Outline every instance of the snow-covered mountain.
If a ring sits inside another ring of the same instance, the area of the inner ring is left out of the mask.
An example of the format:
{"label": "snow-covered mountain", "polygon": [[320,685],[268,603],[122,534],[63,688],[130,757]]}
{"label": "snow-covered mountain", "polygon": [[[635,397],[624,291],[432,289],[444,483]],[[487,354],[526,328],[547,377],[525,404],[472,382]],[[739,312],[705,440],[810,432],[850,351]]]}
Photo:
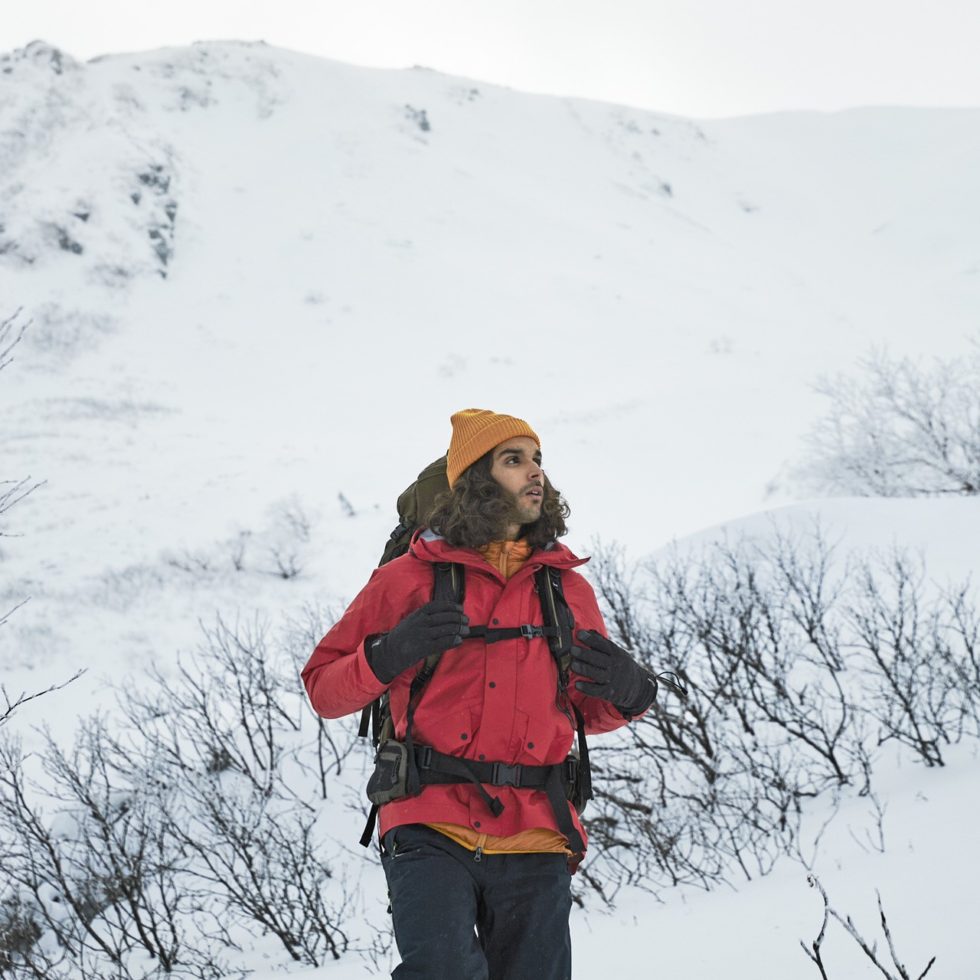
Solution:
{"label": "snow-covered mountain", "polygon": [[[529,95],[421,69],[379,72],[257,45],[223,42],[80,62],[40,42],[0,58],[0,320],[20,307],[32,322],[0,380],[0,480],[30,476],[47,482],[8,514],[0,550],[0,613],[27,594],[33,597],[0,631],[0,666],[9,689],[44,687],[85,665],[86,677],[43,702],[57,731],[106,698],[103,681],[173,660],[215,610],[293,611],[306,602],[338,605],[364,582],[392,523],[395,496],[447,444],[451,411],[477,405],[527,417],[543,436],[546,468],[573,505],[571,545],[584,552],[593,536],[625,543],[635,557],[697,531],[794,502],[786,470],[801,454],[800,438],[822,406],[809,386],[819,373],[848,368],[874,344],[912,355],[957,354],[976,330],[980,308],[980,109],[865,109],[702,122],[581,100]],[[786,510],[790,520],[818,511],[861,544],[921,546],[936,577],[970,571],[980,536],[980,514],[970,501],[811,504]],[[728,954],[703,948],[698,936],[724,921],[730,943],[749,942],[752,923],[765,918],[767,943],[783,928],[791,869],[740,907],[739,895],[708,896],[665,913],[669,935],[687,936],[663,973],[683,980],[720,975]],[[629,906],[643,927],[620,945],[629,917],[592,927],[630,969],[658,964],[638,938],[657,923],[658,906]],[[779,955],[731,975],[778,978],[811,975],[793,932]],[[901,839],[924,849],[933,835],[915,826],[916,793],[902,788]],[[954,774],[937,786],[947,817],[967,795]],[[977,901],[960,893],[956,908],[928,921],[970,923]],[[915,864],[890,865],[896,886]],[[946,839],[935,860],[957,860]]]}

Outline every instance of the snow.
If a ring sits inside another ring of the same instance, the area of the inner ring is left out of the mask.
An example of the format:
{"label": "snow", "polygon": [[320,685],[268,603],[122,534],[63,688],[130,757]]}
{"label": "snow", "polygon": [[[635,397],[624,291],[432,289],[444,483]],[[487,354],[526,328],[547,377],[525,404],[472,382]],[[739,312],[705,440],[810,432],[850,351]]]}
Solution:
{"label": "snow", "polygon": [[[46,483],[5,517],[0,613],[28,593],[33,598],[0,630],[0,662],[8,691],[35,690],[87,668],[83,679],[23,710],[18,731],[43,720],[67,739],[78,716],[112,701],[107,683],[172,665],[216,612],[289,616],[308,602],[340,609],[367,578],[394,520],[394,498],[448,442],[450,412],[475,405],[526,417],[543,437],[546,469],[573,505],[571,547],[585,553],[596,538],[624,543],[634,559],[731,535],[821,523],[847,549],[909,548],[922,554],[933,582],[960,581],[973,570],[980,530],[976,499],[796,501],[790,473],[822,401],[809,387],[820,373],[849,369],[873,344],[914,356],[964,352],[979,310],[980,109],[873,109],[698,122],[619,106],[526,94],[433,72],[365,70],[254,44],[212,43],[76,63],[41,46],[0,58],[0,318],[22,306],[33,322],[0,382],[0,480],[30,474]],[[964,744],[941,772],[893,760],[883,855],[867,844],[867,800],[847,800],[819,847],[816,868],[834,903],[875,936],[877,886],[910,969],[937,953],[936,977],[976,977],[970,934],[976,914],[975,750]],[[575,913],[577,977],[619,968],[687,980],[716,975],[779,980],[816,975],[797,942],[815,937],[822,909],[801,865],[784,860],[770,876],[711,893],[626,894],[613,915]],[[835,976],[872,976],[850,939],[831,926],[825,950]],[[300,575],[277,576],[274,552],[296,554]],[[365,974],[353,957],[328,970],[340,980]],[[245,542],[244,570],[232,567],[238,543]],[[383,894],[376,867],[367,884]]]}

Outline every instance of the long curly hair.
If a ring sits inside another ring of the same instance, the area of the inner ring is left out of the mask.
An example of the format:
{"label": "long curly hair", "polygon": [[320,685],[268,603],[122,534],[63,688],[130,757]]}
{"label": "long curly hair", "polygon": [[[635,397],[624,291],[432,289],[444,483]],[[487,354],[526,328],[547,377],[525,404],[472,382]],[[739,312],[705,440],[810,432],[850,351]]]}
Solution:
{"label": "long curly hair", "polygon": [[[452,488],[439,494],[424,519],[424,524],[444,537],[450,545],[459,547],[480,548],[495,540],[502,539],[511,520],[513,506],[504,489],[491,475],[492,455],[491,450],[468,467],[460,476]],[[544,475],[544,494],[541,516],[532,523],[521,526],[520,537],[524,537],[533,548],[545,547],[567,533],[566,521],[571,510],[558,491]]]}

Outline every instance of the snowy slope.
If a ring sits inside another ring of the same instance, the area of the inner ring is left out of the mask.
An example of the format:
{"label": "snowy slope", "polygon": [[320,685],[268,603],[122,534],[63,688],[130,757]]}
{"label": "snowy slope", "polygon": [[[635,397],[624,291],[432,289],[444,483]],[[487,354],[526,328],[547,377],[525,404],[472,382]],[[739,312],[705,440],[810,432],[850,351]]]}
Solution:
{"label": "snowy slope", "polygon": [[[534,96],[419,69],[396,72],[355,68],[259,45],[209,43],[80,64],[41,43],[0,58],[0,318],[20,306],[34,322],[0,381],[0,480],[28,475],[48,482],[7,516],[19,536],[1,540],[0,612],[27,593],[34,597],[0,632],[0,662],[8,688],[38,687],[88,666],[84,679],[45,702],[45,714],[67,733],[77,713],[108,700],[103,681],[173,660],[215,610],[290,612],[309,602],[338,606],[363,583],[390,528],[394,497],[447,442],[449,413],[472,405],[524,415],[543,434],[546,466],[573,506],[571,546],[585,552],[594,536],[625,542],[636,557],[707,527],[793,501],[784,474],[820,404],[808,387],[818,373],[848,367],[874,343],[911,355],[963,351],[979,310],[980,110],[881,109],[701,122],[578,100]],[[623,940],[622,916],[595,924],[595,950],[617,946],[624,966],[662,963],[664,977],[717,976],[729,954],[699,939],[726,924],[733,941],[752,945],[752,922],[788,931],[785,957],[744,969],[746,978],[810,975],[796,941],[820,913],[796,868],[728,895],[694,896],[671,908],[639,903],[637,942]],[[906,543],[925,549],[931,575],[960,577],[973,566],[980,526],[974,501],[851,501],[811,504],[858,546]],[[930,855],[930,862],[841,850],[832,858],[863,880],[869,861],[888,862],[880,878],[887,907],[910,874],[935,874],[922,888],[942,888],[951,838],[933,842],[930,827],[958,818],[969,758],[936,779],[935,821],[915,827],[915,792],[901,804],[897,852]],[[977,902],[964,894],[961,920],[936,905],[921,934],[969,920]],[[660,961],[641,942],[647,931],[687,939]],[[954,935],[938,934],[961,966],[971,962]],[[284,559],[302,572],[288,581],[278,574]],[[924,915],[909,893],[908,915]]]}

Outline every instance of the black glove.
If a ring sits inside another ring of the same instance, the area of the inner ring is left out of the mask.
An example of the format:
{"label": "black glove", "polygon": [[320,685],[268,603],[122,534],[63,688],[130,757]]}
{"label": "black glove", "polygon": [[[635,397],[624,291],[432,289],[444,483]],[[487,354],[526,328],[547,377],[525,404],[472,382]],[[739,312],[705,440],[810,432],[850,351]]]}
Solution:
{"label": "black glove", "polygon": [[623,649],[597,632],[581,630],[577,634],[577,638],[584,646],[572,646],[571,670],[589,679],[590,682],[577,681],[575,686],[581,692],[610,702],[627,718],[643,713],[652,704],[657,692],[657,680]]}
{"label": "black glove", "polygon": [[468,620],[459,604],[446,601],[432,601],[410,614],[390,631],[370,640],[366,647],[366,653],[370,667],[380,681],[387,684],[404,671],[433,653],[442,652],[461,643],[469,633]]}

